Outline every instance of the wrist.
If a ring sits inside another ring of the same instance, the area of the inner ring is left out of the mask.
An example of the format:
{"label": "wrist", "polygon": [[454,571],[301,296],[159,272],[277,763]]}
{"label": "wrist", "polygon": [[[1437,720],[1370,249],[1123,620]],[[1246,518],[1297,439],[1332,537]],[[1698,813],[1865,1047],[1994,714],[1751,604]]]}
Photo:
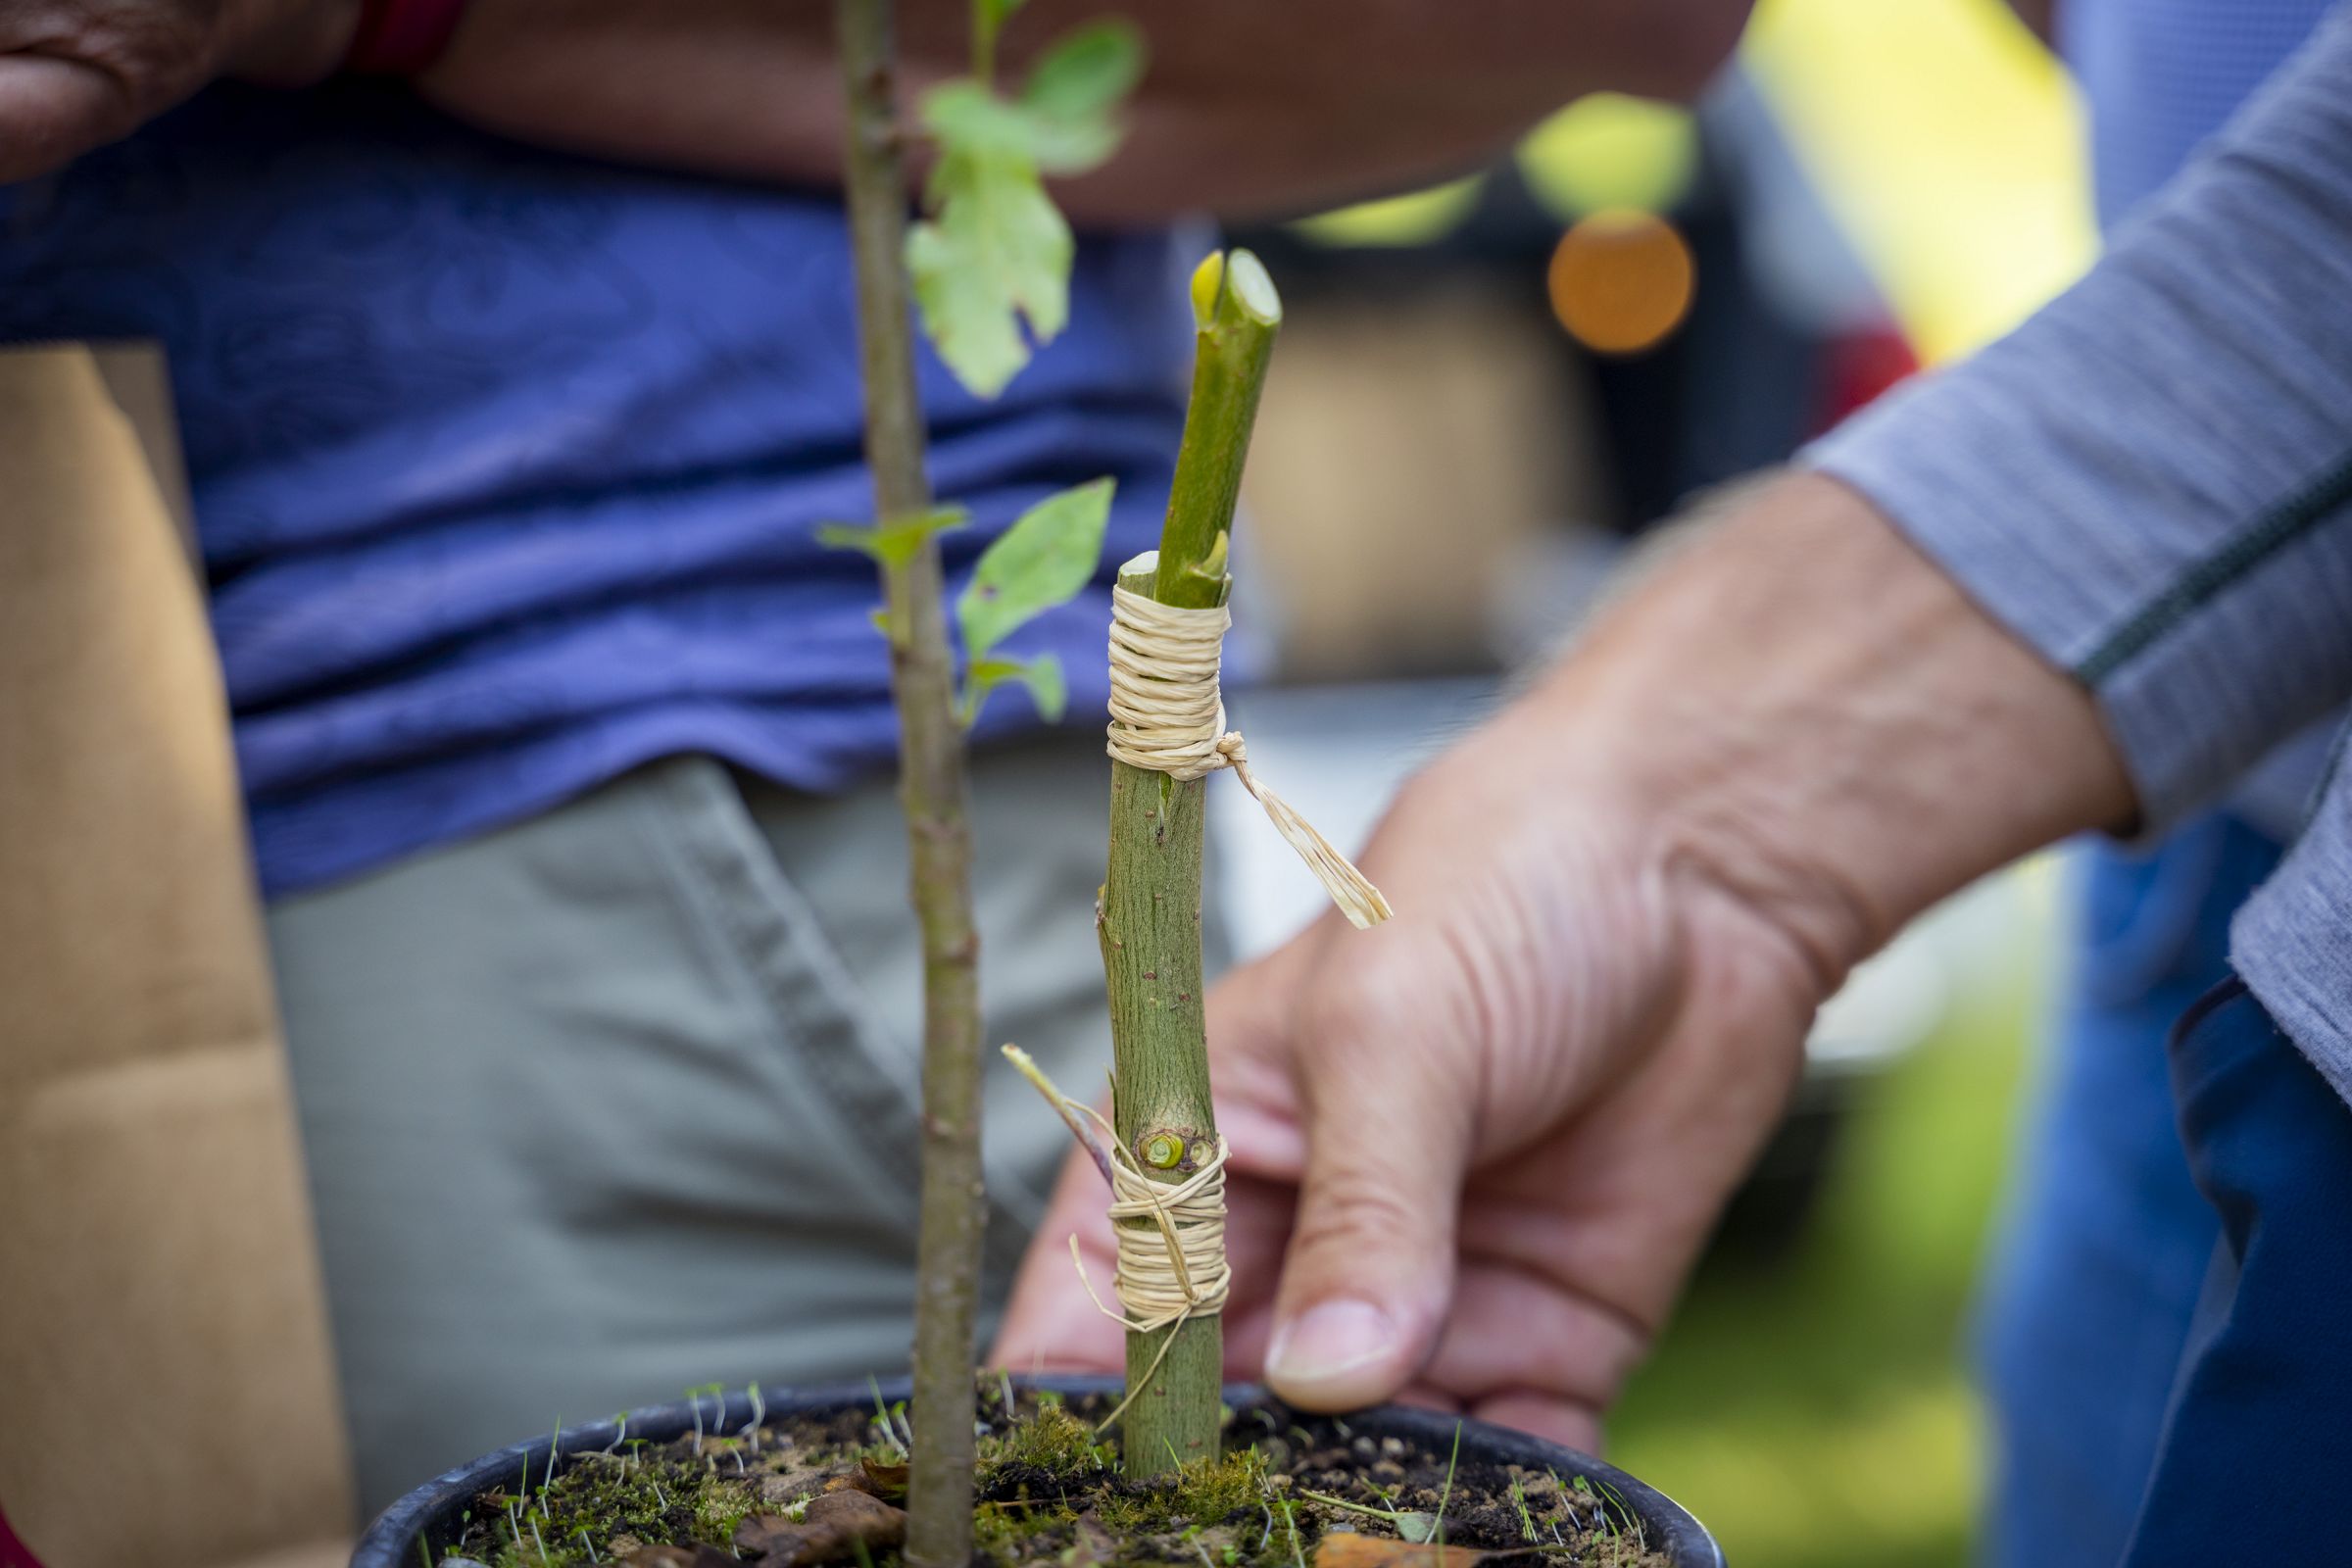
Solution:
{"label": "wrist", "polygon": [[1857,493],[1816,474],[1778,479],[1631,592],[1523,704],[1559,763],[1655,832],[1654,854],[1673,875],[1697,877],[1755,910],[1798,945],[1826,990],[1926,906],[2011,859],[2078,831],[2128,822],[2133,807],[2128,781],[2089,694],[1992,620]]}

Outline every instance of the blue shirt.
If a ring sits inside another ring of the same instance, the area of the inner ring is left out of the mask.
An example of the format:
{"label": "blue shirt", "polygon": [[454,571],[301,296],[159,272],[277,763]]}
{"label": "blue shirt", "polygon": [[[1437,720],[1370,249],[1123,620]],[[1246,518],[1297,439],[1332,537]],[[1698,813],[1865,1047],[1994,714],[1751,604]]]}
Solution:
{"label": "blue shirt", "polygon": [[[819,522],[867,519],[851,267],[838,198],[653,172],[531,149],[464,127],[391,87],[341,83],[297,96],[221,85],[55,177],[0,191],[0,339],[142,337],[160,340],[169,356],[262,883],[273,895],[313,886],[545,808],[657,756],[699,750],[793,787],[826,791],[889,766],[896,743],[871,563],[815,543]],[[1151,232],[1081,245],[1067,331],[993,405],[973,400],[927,354],[920,369],[938,492],[973,511],[977,525],[944,540],[953,578],[1019,510],[1057,487],[1110,473],[1119,481],[1101,588],[1019,637],[1013,651],[1058,650],[1071,680],[1071,724],[1102,723],[1108,572],[1155,540],[1181,428],[1192,339],[1184,255],[1171,235]],[[986,733],[1037,722],[1017,692],[991,703]]]}
{"label": "blue shirt", "polygon": [[[2138,206],[2156,194],[2303,43],[2328,11],[2330,0],[2065,0],[2058,6],[2059,41],[2089,104],[2092,178],[2101,227],[2111,230]],[[2333,722],[2324,721],[2281,743],[2242,777],[2227,801],[2230,809],[2276,840],[2293,838],[2332,747]]]}

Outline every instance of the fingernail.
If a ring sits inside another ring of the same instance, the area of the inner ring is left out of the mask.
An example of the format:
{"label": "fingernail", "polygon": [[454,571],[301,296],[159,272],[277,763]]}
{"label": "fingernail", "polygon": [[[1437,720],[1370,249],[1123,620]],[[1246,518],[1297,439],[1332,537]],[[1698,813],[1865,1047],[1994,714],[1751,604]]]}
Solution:
{"label": "fingernail", "polygon": [[1360,1299],[1341,1298],[1318,1303],[1299,1316],[1278,1325],[1268,1349],[1268,1377],[1289,1396],[1323,1401],[1347,1400],[1359,1385],[1372,1390],[1363,1398],[1378,1398],[1382,1390],[1356,1376],[1393,1354],[1399,1339],[1395,1323],[1385,1311]]}

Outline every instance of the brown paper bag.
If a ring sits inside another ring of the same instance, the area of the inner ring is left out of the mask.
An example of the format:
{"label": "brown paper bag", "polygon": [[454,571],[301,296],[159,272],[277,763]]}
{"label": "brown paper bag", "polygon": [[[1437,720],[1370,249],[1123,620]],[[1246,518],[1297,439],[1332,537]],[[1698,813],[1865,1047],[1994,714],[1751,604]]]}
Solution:
{"label": "brown paper bag", "polygon": [[75,347],[0,353],[0,1514],[44,1568],[335,1563],[348,1550],[353,1505],[310,1214],[252,880],[218,666],[190,562],[157,474],[123,412],[151,371]]}

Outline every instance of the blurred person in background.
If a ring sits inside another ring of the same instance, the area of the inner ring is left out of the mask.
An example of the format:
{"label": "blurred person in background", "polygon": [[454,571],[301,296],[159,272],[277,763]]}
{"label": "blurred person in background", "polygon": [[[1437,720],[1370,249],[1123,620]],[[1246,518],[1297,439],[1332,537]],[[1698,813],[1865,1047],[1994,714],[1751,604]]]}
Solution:
{"label": "blurred person in background", "polygon": [[[2333,714],[2294,736],[2254,765],[2226,803],[2148,844],[2091,843],[2076,866],[2079,937],[2051,1064],[1985,1293],[1982,1344],[1998,1443],[1984,1524],[1987,1560],[2003,1565],[2098,1568],[2118,1560],[2145,1494],[2177,1373],[2209,1274],[2230,1267],[2215,1204],[2199,1192],[2183,1152],[2163,1040],[2196,999],[2229,979],[2231,920],[2294,842],[2326,772],[2341,718]],[[2331,0],[2059,0],[2032,18],[2073,66],[2087,98],[2096,212],[2103,229],[2119,231],[2318,27]]]}
{"label": "blurred person in background", "polygon": [[[149,338],[169,359],[284,1016],[364,1505],[565,1412],[661,1400],[713,1377],[810,1379],[902,1364],[912,1291],[918,972],[890,771],[895,734],[869,564],[816,543],[818,523],[868,515],[849,252],[835,182],[842,118],[827,6],[760,0],[0,0],[0,340]],[[1475,166],[1584,90],[1690,93],[1734,41],[1745,7],[1709,0],[1511,4],[1468,28],[1442,3],[1211,1],[1139,13],[1154,58],[1116,169],[1062,193],[1082,229],[1067,331],[998,404],[979,404],[925,358],[933,482],[977,520],[944,542],[955,575],[1031,500],[1107,471],[1120,482],[1106,562],[1154,540],[1183,416],[1192,333],[1184,278],[1207,240],[1171,231],[1177,214],[1300,211]],[[993,1028],[1083,1082],[1106,1038],[1090,911],[1102,845],[1070,825],[1101,815],[1103,582],[1030,635],[1066,656],[1073,720],[1054,736],[1012,701],[991,706],[974,763],[984,979]],[[1060,1126],[1019,1086],[990,1109],[991,1296],[1001,1297],[1060,1155]],[[909,89],[964,67],[966,0],[902,6]],[[1018,52],[1109,5],[1035,0],[1006,40]]]}
{"label": "blurred person in background", "polygon": [[[2149,852],[2097,851],[2087,883],[2087,954],[1988,1334],[2005,1469],[1990,1496],[1994,1560],[2041,1565],[2335,1562],[2345,1520],[2336,1434],[2352,1391],[2339,1308],[2352,1261],[2352,785],[2327,755],[2352,677],[2352,7],[2287,0],[2060,0],[2055,24],[2089,99],[2109,254],[2082,282],[1997,346],[1886,400],[1808,453],[1803,467],[1673,554],[1523,699],[1407,787],[1362,861],[1405,917],[1363,936],[1319,926],[1221,984],[1209,1001],[1222,1131],[1233,1141],[1231,1355],[1299,1404],[1340,1409],[1402,1394],[1588,1445],[1786,1099],[1812,1012],[1852,965],[1929,903],[2022,853],[2083,829],[2170,835]],[[1116,1334],[1078,1291],[1057,1239],[1076,1229],[1108,1266],[1098,1178],[1074,1160],[1016,1293],[1002,1356],[1117,1366]]]}

